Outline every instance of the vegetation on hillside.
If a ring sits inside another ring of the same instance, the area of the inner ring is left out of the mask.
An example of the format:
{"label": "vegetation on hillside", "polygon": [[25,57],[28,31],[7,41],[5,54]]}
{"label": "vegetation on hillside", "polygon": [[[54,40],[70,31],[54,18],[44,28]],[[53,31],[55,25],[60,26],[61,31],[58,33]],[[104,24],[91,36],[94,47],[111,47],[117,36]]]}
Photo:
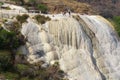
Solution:
{"label": "vegetation on hillside", "polygon": [[1,2],[0,2],[0,7],[5,3]]}
{"label": "vegetation on hillside", "polygon": [[34,16],[34,19],[39,23],[44,24],[46,22],[52,20],[48,17],[46,17],[42,15],[38,15]]}
{"label": "vegetation on hillside", "polygon": [[42,13],[47,13],[48,8],[46,8],[48,7],[43,4],[38,4],[37,7]]}
{"label": "vegetation on hillside", "polygon": [[[34,64],[29,64],[26,59],[26,55],[22,54],[22,52],[19,52],[17,49],[17,48],[25,43],[24,41],[24,37],[20,34],[20,30],[21,26],[19,25],[23,22],[20,23],[16,21],[11,24],[12,27],[9,27],[9,31],[6,30],[1,27],[0,28],[0,44],[1,42],[0,47],[0,79],[5,80],[35,80],[66,80],[68,79],[64,79],[65,74],[61,69],[60,71],[59,65],[58,63],[53,65],[48,65],[45,67],[41,66],[46,63],[42,61]],[[43,18],[47,19],[46,17]],[[18,19],[21,20],[21,19],[22,18]],[[22,19],[24,19],[23,17]]]}
{"label": "vegetation on hillside", "polygon": [[48,9],[48,7],[46,5],[42,4],[40,0],[12,0],[10,1],[14,1],[16,4],[21,5],[25,7],[27,8],[25,9],[29,9],[30,6],[30,8],[33,7],[31,8],[39,10],[43,13],[47,13]]}
{"label": "vegetation on hillside", "polygon": [[14,33],[16,32],[9,32],[3,29],[0,29],[0,49],[15,49],[19,47],[20,45],[19,39],[18,39],[16,34]]}
{"label": "vegetation on hillside", "polygon": [[[11,71],[12,69],[11,57],[9,56],[11,56],[10,52],[6,51],[1,50],[3,51],[1,51],[0,49],[0,72],[3,71],[9,71],[11,67]],[[9,69],[9,67],[10,67],[10,68]]]}
{"label": "vegetation on hillside", "polygon": [[17,55],[16,56],[16,60],[13,62],[15,62],[14,66],[11,62],[12,62],[11,56],[12,57],[10,52],[8,51],[0,51],[0,78],[3,77],[3,80],[5,79],[6,80],[6,79],[13,80],[66,80],[68,79],[64,79],[65,74],[61,69],[60,71],[59,64],[55,65],[57,64],[52,65],[48,65],[48,67],[42,67],[41,65],[45,64],[43,63],[45,62],[40,62],[33,64],[29,64],[26,60],[24,54],[23,56]]}
{"label": "vegetation on hillside", "polygon": [[89,5],[85,3],[80,3],[76,0],[62,0],[64,1],[58,0],[55,1],[51,0],[11,0],[16,2],[16,4],[21,5],[22,2],[22,7],[23,5],[26,9],[31,10],[32,8],[32,10],[36,9],[34,10],[39,10],[43,13],[49,13],[47,12],[52,13],[60,13],[64,11],[65,11],[66,8],[71,10],[73,12],[81,13],[92,14],[96,12],[94,11],[93,11],[92,7]]}
{"label": "vegetation on hillside", "polygon": [[20,25],[21,24],[27,21],[27,20],[29,16],[30,15],[24,14],[22,15],[18,15],[16,18],[19,23],[20,21]]}
{"label": "vegetation on hillside", "polygon": [[115,16],[112,18],[107,19],[112,23],[113,23],[114,26],[116,31],[120,37],[120,16]]}
{"label": "vegetation on hillside", "polygon": [[120,6],[120,0],[77,0],[78,2],[82,2],[87,3],[92,6],[95,10],[99,12],[99,14],[107,18],[109,18],[115,16],[119,16],[120,14],[120,9],[119,4]]}

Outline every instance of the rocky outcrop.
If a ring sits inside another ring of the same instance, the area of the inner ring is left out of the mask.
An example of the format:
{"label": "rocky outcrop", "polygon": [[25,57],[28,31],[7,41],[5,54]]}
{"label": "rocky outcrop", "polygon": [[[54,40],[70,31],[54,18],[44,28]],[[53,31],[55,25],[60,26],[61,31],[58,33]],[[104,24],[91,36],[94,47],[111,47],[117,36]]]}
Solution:
{"label": "rocky outcrop", "polygon": [[52,63],[56,61],[59,61],[61,69],[65,71],[68,75],[67,77],[71,80],[119,80],[120,78],[120,63],[119,65],[120,59],[119,60],[120,53],[119,55],[120,49],[120,42],[112,26],[108,21],[103,18],[99,16],[93,16],[74,14],[74,17],[69,17],[65,16],[61,17],[60,15],[55,15],[52,18],[50,14],[49,16],[53,19],[44,24],[38,24],[33,20],[29,19],[27,23],[22,26],[22,33],[28,40],[26,44],[29,52],[27,55],[28,55],[28,60],[31,64],[32,63],[39,61],[45,61],[47,63]]}

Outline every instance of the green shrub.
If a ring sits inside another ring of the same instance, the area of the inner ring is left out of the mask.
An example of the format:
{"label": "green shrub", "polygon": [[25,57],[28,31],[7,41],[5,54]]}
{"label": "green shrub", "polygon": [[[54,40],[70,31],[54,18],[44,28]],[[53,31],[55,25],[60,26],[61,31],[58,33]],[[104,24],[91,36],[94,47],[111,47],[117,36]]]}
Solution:
{"label": "green shrub", "polygon": [[7,19],[3,19],[2,23],[3,22],[4,23],[8,21]]}
{"label": "green shrub", "polygon": [[27,20],[29,16],[30,15],[24,14],[23,15],[19,15],[16,17],[17,21],[21,23],[21,24],[27,21]]}
{"label": "green shrub", "polygon": [[10,69],[12,67],[11,60],[11,53],[8,51],[2,51],[4,50],[0,51],[0,73],[2,71],[6,71]]}
{"label": "green shrub", "polygon": [[59,62],[56,61],[53,65],[54,66],[59,66]]}
{"label": "green shrub", "polygon": [[1,46],[0,44],[0,49],[15,49],[19,47],[20,46],[19,43],[18,39],[15,33],[13,32],[9,32],[3,29],[1,29],[0,32],[0,42]]}
{"label": "green shrub", "polygon": [[21,72],[22,72],[28,69],[30,67],[28,65],[22,64],[17,64],[16,66],[18,71]]}
{"label": "green shrub", "polygon": [[108,20],[114,25],[115,29],[119,36],[120,36],[120,16],[114,16],[113,18],[109,19]]}
{"label": "green shrub", "polygon": [[9,30],[15,32],[17,34],[21,33],[20,32],[21,25],[20,24],[18,21],[15,21],[13,22],[11,27],[9,27]]}
{"label": "green shrub", "polygon": [[5,76],[6,80],[8,79],[9,80],[17,80],[19,76],[18,74],[11,72],[7,72],[3,73]]}
{"label": "green shrub", "polygon": [[7,10],[11,10],[11,8],[9,7],[4,8]]}
{"label": "green shrub", "polygon": [[58,70],[59,75],[60,74],[64,74],[64,71],[62,70]]}
{"label": "green shrub", "polygon": [[0,2],[0,6],[4,4],[3,2]]}
{"label": "green shrub", "polygon": [[15,33],[17,38],[20,45],[24,45],[26,41],[25,37],[21,34],[20,29],[21,31],[21,26],[19,22],[17,21],[16,21],[11,24],[13,24],[12,27],[9,28],[9,30]]}
{"label": "green shrub", "polygon": [[46,21],[50,21],[51,19],[48,17],[46,17],[42,15],[36,15],[34,18],[36,19],[38,23],[44,24]]}
{"label": "green shrub", "polygon": [[47,7],[46,5],[42,4],[38,4],[38,6],[37,6],[39,10],[43,13],[47,13],[48,8]]}

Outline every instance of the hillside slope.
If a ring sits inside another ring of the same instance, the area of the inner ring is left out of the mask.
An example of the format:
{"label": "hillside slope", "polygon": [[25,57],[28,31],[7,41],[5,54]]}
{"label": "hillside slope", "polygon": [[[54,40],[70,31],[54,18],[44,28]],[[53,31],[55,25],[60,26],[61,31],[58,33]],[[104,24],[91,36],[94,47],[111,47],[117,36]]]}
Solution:
{"label": "hillside slope", "polygon": [[96,9],[96,11],[97,11],[102,15],[106,17],[109,17],[116,16],[120,15],[120,6],[119,8],[120,4],[120,0],[78,0],[76,1],[87,3],[91,5],[92,7]]}
{"label": "hillside slope", "polygon": [[42,1],[44,5],[45,3],[48,7],[50,12],[54,12],[52,11],[56,12],[54,13],[64,11],[67,7],[67,9],[71,9],[71,11],[79,13],[84,13],[89,14],[94,13],[94,12],[91,7],[90,5],[83,3],[79,3],[73,0],[55,0],[57,1],[49,0],[44,0]]}
{"label": "hillside slope", "polygon": [[13,0],[15,1],[11,0],[7,0],[6,2],[7,2],[11,3],[12,1],[12,3],[21,5],[21,3],[23,7],[23,4],[26,8],[26,6],[29,7],[27,6],[32,7],[36,7],[41,4],[43,4],[47,6],[48,8],[48,12],[51,13],[59,13],[65,11],[67,9],[69,9],[73,12],[81,13],[90,14],[96,14],[96,13],[92,8],[91,6],[85,3],[79,3],[75,0],[53,0],[55,1],[51,0]]}

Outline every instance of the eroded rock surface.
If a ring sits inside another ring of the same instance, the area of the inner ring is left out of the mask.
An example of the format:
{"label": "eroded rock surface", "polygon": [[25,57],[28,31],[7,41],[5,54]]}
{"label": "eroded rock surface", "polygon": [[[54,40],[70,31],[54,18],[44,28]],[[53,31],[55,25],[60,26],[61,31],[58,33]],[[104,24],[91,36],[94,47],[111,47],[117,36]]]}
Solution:
{"label": "eroded rock surface", "polygon": [[28,56],[28,60],[31,64],[32,63],[42,60],[48,62],[46,63],[51,63],[56,60],[59,61],[61,69],[65,71],[68,75],[69,80],[120,80],[120,42],[118,37],[117,37],[115,32],[111,24],[103,18],[99,16],[78,15],[74,16],[76,17],[62,17],[60,18],[55,20],[55,18],[48,22],[44,24],[39,24],[39,25],[32,20],[29,19],[27,23],[22,26],[22,30],[21,31],[22,33],[28,40],[26,44],[29,52]]}

